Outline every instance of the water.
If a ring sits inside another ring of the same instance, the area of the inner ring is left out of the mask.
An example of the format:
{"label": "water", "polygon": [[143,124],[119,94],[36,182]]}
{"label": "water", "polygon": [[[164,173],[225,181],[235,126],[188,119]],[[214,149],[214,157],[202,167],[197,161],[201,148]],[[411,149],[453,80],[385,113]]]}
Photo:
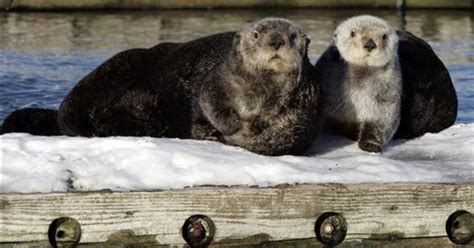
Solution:
{"label": "water", "polygon": [[[236,29],[243,23],[269,16],[277,16],[291,19],[301,26],[312,40],[309,53],[313,63],[330,43],[333,31],[341,21],[351,16],[361,14],[372,14],[386,19],[395,27],[401,27],[401,20],[396,11],[390,10],[323,10],[310,9],[306,10],[236,10],[190,11],[71,12],[38,12],[0,13],[0,120],[4,119],[8,113],[16,109],[31,106],[36,107],[57,108],[68,91],[84,76],[108,58],[122,50],[139,47],[149,47],[164,41],[187,41],[203,36]],[[458,93],[459,103],[458,123],[474,122],[474,38],[472,26],[473,21],[470,11],[424,11],[407,11],[405,18],[407,30],[428,41],[448,68]]]}

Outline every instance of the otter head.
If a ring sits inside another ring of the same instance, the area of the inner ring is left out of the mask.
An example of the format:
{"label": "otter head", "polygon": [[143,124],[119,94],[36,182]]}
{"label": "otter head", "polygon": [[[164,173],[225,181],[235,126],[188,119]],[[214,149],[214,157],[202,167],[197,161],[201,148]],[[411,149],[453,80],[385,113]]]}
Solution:
{"label": "otter head", "polygon": [[247,24],[237,32],[234,41],[234,46],[236,50],[236,54],[240,57],[244,66],[248,68],[248,71],[255,71],[266,70],[273,71],[277,73],[282,72],[289,72],[301,69],[302,61],[307,51],[307,47],[309,40],[299,27],[288,20],[280,18],[266,18],[259,21]]}
{"label": "otter head", "polygon": [[363,15],[350,18],[339,25],[334,34],[334,41],[342,57],[349,63],[364,66],[380,67],[386,65],[397,56],[398,38],[396,33],[387,22],[377,17],[367,15]]}

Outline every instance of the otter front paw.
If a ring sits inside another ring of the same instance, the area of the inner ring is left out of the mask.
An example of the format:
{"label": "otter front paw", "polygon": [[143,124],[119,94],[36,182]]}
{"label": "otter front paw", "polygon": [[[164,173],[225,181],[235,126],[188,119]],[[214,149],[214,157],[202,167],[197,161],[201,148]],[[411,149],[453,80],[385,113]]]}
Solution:
{"label": "otter front paw", "polygon": [[225,135],[230,135],[234,134],[240,130],[241,128],[241,124],[239,116],[235,113],[231,111],[232,112],[221,113],[221,115],[217,117],[219,120],[216,127],[219,131]]}
{"label": "otter front paw", "polygon": [[259,120],[253,120],[250,124],[250,131],[254,134],[258,135],[259,134],[270,125],[265,121]]}
{"label": "otter front paw", "polygon": [[383,150],[381,148],[383,144],[380,133],[380,128],[378,128],[376,124],[368,122],[366,122],[361,124],[361,129],[359,135],[358,144],[359,148],[365,151],[370,152],[379,153]]}
{"label": "otter front paw", "polygon": [[231,135],[237,133],[241,128],[240,122],[236,121],[238,122],[233,122],[222,125],[220,129],[221,133],[225,134],[226,135]]}
{"label": "otter front paw", "polygon": [[211,141],[224,142],[224,139],[221,133],[217,131],[215,131],[209,134],[209,135],[205,137],[205,139]]}
{"label": "otter front paw", "polygon": [[379,153],[382,151],[381,146],[377,141],[369,140],[360,140],[358,143],[359,148],[363,150],[368,152]]}

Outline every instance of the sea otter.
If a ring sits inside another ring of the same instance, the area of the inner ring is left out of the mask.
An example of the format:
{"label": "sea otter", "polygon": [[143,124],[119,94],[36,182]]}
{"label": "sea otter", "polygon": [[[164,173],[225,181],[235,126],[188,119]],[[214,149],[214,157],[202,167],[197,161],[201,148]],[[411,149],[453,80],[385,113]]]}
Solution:
{"label": "sea otter", "polygon": [[[427,42],[409,32],[403,31],[397,31],[398,41],[398,47],[397,52],[402,78],[402,88],[400,112],[400,123],[393,138],[399,138],[408,139],[417,137],[429,132],[434,133],[444,130],[453,124],[456,120],[458,103],[456,93],[448,71],[442,62],[437,56]],[[324,53],[319,59],[316,64],[317,71],[327,75],[327,68],[332,64],[336,64],[341,65],[346,63],[337,46],[333,43]],[[336,125],[332,123],[333,128],[343,133],[350,138],[357,139],[357,133],[353,132],[355,128],[354,126],[347,128],[346,126]],[[347,30],[346,35],[350,35],[352,30]]]}
{"label": "sea otter", "polygon": [[219,34],[184,43],[163,43],[149,49],[133,49],[122,52],[114,56],[77,83],[65,98],[59,109],[58,124],[62,134],[73,136],[149,136],[217,140],[227,144],[236,145],[261,154],[273,155],[302,153],[313,141],[318,130],[321,108],[320,91],[315,72],[307,56],[308,39],[298,26],[285,19],[267,18],[243,26],[239,31]]}
{"label": "sea otter", "polygon": [[402,88],[402,76],[397,53],[398,43],[398,36],[388,23],[377,17],[363,15],[351,18],[345,21],[338,26],[334,34],[334,44],[321,57],[316,64],[316,68],[321,76],[322,89],[325,95],[325,125],[337,131],[342,132],[351,138],[357,140],[360,149],[370,152],[381,152],[382,146],[392,138],[398,127],[400,120],[400,112]]}
{"label": "sea otter", "polygon": [[[319,125],[319,114],[321,105],[318,84],[313,73],[314,68],[309,64],[306,55],[308,39],[300,29],[288,20],[272,18],[267,19],[246,25],[235,35],[233,46],[225,61],[217,67],[216,72],[210,74],[202,83],[198,101],[200,108],[196,109],[203,112],[197,114],[198,119],[204,117],[223,137],[225,143],[237,145],[259,153],[270,154],[297,153],[302,152],[311,142],[317,130],[312,128],[311,124]],[[193,137],[206,138],[199,133],[193,133]],[[310,111],[311,105],[317,108]]]}

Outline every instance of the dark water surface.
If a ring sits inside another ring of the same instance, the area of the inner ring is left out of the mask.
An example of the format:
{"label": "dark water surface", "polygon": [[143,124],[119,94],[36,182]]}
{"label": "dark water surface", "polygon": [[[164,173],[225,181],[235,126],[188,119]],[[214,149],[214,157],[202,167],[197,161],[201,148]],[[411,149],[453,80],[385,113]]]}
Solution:
{"label": "dark water surface", "polygon": [[[120,51],[131,48],[149,47],[164,41],[186,41],[215,33],[234,30],[246,22],[270,16],[275,16],[289,18],[301,26],[312,40],[309,53],[314,62],[330,43],[333,31],[341,21],[351,16],[361,14],[371,14],[384,18],[397,28],[401,28],[401,19],[394,10],[314,10],[225,10],[203,11],[154,11],[108,12],[22,12],[16,13],[0,12],[0,122],[4,119],[9,112],[19,108],[31,106],[38,107],[57,108],[68,91],[83,77],[108,58]],[[470,11],[425,11],[408,11],[405,16],[405,29],[428,41],[448,68],[457,90],[460,105],[457,123],[474,122],[474,49],[473,20]]]}

